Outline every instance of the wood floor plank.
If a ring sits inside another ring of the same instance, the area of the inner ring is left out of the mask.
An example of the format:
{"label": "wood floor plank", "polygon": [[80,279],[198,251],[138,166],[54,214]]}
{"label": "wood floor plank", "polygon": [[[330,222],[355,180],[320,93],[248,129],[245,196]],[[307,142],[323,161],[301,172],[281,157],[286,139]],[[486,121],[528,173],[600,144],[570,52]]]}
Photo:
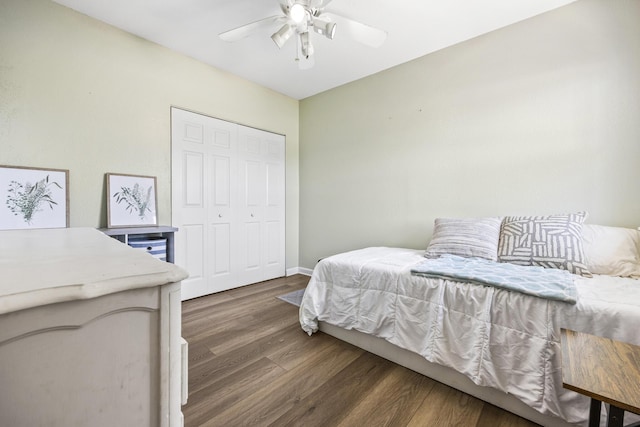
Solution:
{"label": "wood floor plank", "polygon": [[[183,316],[183,330],[187,334],[194,340],[198,340],[203,337],[210,336],[219,332],[223,332],[231,328],[244,326],[249,319],[250,321],[257,311],[273,309],[281,302],[276,297],[290,291],[290,287],[283,285],[278,287],[264,289],[247,296],[239,297],[216,304],[208,310],[201,310],[196,317],[192,311],[191,317],[187,315]],[[279,313],[277,311],[273,314],[277,317]],[[242,310],[237,309],[242,306]]]}
{"label": "wood floor plank", "polygon": [[295,341],[293,345],[283,346],[267,355],[275,363],[287,370],[291,370],[297,366],[308,363],[309,354],[313,352],[320,351],[334,343],[335,338],[323,333],[317,333],[311,336],[307,336],[298,325],[296,325],[297,333]]}
{"label": "wood floor plank", "polygon": [[276,313],[275,317],[265,316],[261,319],[247,318],[242,318],[242,324],[234,325],[219,333],[213,336],[204,338],[202,341],[211,351],[217,354],[222,355],[229,353],[243,347],[246,343],[269,338],[283,329],[298,326],[297,319],[280,319]]}
{"label": "wood floor plank", "polygon": [[271,424],[283,414],[290,410],[324,384],[339,371],[363,354],[363,350],[342,342],[335,342],[329,348],[309,356],[309,365],[300,366],[288,371],[272,383],[269,387],[245,397],[246,401],[241,401],[237,403],[202,425],[208,427],[224,425],[234,426],[245,425],[265,426]]}
{"label": "wood floor plank", "polygon": [[480,416],[484,403],[477,399],[440,383],[436,383],[430,392],[407,425],[409,427],[438,426],[453,426],[470,425],[475,426]]}
{"label": "wood floor plank", "polygon": [[190,368],[194,368],[199,365],[211,361],[215,356],[210,350],[207,346],[199,342],[193,342],[189,344],[188,353],[188,363]]}
{"label": "wood floor plank", "polygon": [[212,358],[189,368],[189,391],[196,392],[206,387],[221,378],[234,373],[245,368],[252,363],[270,354],[270,350],[281,349],[287,346],[296,345],[296,341],[291,341],[300,334],[296,324],[290,326],[258,340],[248,341],[240,348],[222,355],[216,355]]}
{"label": "wood floor plank", "polygon": [[183,413],[193,423],[199,425],[205,423],[228,407],[247,396],[253,394],[269,385],[284,373],[283,369],[267,358],[263,357],[239,370],[234,371],[234,373],[220,378],[190,395],[190,403]]}
{"label": "wood floor plank", "polygon": [[370,390],[366,392],[364,398],[356,405],[351,410],[338,426],[347,427],[358,425],[374,426],[406,426],[429,394],[436,383],[435,381],[401,366],[395,364],[387,375],[376,385]]}
{"label": "wood floor plank", "polygon": [[483,408],[482,413],[479,419],[476,427],[536,427],[537,424],[524,419],[516,415],[489,404],[485,404]]}
{"label": "wood floor plank", "polygon": [[312,394],[308,395],[300,402],[269,425],[274,427],[288,425],[303,425],[307,427],[323,427],[328,425],[333,426],[338,425],[349,413],[354,405],[366,395],[367,391],[373,388],[393,367],[393,363],[365,351],[363,354],[327,381]]}
{"label": "wood floor plank", "polygon": [[183,322],[189,321],[192,317],[196,317],[201,314],[207,315],[210,312],[211,308],[218,304],[228,301],[232,301],[234,297],[226,293],[223,292],[216,294],[216,298],[213,300],[207,296],[205,297],[192,299],[183,303],[183,313],[182,311]]}
{"label": "wood floor plank", "polygon": [[300,275],[260,283],[183,302],[183,336],[189,343],[189,401],[183,408],[186,427],[216,426],[264,426],[271,425],[360,427],[365,426],[407,426],[532,427],[536,425],[516,416],[322,333],[317,333],[310,337],[300,329],[297,307],[277,299],[276,297],[305,287],[310,278]]}

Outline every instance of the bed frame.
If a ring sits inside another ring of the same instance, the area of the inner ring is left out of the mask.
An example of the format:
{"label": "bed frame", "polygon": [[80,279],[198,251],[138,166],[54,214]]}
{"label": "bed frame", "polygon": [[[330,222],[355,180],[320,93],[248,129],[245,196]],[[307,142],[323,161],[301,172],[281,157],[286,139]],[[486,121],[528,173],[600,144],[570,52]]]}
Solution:
{"label": "bed frame", "polygon": [[514,397],[496,389],[476,385],[466,376],[450,368],[430,362],[419,355],[391,344],[383,339],[354,330],[348,330],[323,322],[319,322],[319,330],[327,334],[391,361],[442,383],[536,423],[546,427],[575,427],[575,424],[571,424],[559,418],[541,414]]}

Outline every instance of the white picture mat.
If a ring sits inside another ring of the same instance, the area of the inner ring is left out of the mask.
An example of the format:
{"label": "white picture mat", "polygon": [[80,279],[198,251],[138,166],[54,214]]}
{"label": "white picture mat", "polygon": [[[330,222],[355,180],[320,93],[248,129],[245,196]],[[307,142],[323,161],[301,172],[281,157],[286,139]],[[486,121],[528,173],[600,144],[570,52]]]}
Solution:
{"label": "white picture mat", "polygon": [[[0,171],[0,230],[18,229],[63,228],[68,227],[68,196],[67,192],[68,178],[68,171],[64,170],[1,166]],[[55,203],[49,203],[43,199],[38,202],[34,201],[35,208],[30,216],[13,201],[8,199],[18,197],[18,193],[22,196],[23,200],[29,197],[25,188],[28,185],[33,185],[43,179],[48,197]],[[24,187],[18,187],[11,182],[17,182]],[[9,190],[13,188],[13,193]]]}
{"label": "white picture mat", "polygon": [[[107,182],[108,228],[121,227],[130,227],[150,225],[157,225],[156,181],[156,177],[113,174],[107,174]],[[147,201],[146,208],[142,214],[138,206],[135,207],[123,200],[118,203],[119,197],[126,189],[131,191],[135,191],[136,185],[140,195]]]}

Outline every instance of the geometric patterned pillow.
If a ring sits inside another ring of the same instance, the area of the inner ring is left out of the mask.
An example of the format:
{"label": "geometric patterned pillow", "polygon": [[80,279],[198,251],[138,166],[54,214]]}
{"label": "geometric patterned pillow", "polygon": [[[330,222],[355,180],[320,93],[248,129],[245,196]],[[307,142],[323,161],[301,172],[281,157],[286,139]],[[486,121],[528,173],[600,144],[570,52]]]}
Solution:
{"label": "geometric patterned pillow", "polygon": [[487,217],[485,218],[437,218],[434,222],[433,234],[424,256],[428,258],[437,258],[446,254],[457,255],[463,257],[479,257],[497,262],[497,249],[502,219],[501,217]]}
{"label": "geometric patterned pillow", "polygon": [[537,266],[567,270],[571,273],[588,277],[592,277],[586,265],[582,242],[582,226],[587,216],[586,211],[573,214],[569,214],[542,216],[509,216],[504,218],[501,229],[498,250],[498,261],[527,266]]}

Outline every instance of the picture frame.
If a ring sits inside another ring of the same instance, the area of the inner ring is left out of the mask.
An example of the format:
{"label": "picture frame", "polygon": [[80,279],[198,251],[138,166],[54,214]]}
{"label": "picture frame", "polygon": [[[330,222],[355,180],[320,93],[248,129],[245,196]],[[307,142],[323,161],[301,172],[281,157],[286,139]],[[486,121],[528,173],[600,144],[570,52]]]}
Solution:
{"label": "picture frame", "polygon": [[56,228],[69,228],[69,170],[21,166],[0,165],[0,230]]}
{"label": "picture frame", "polygon": [[153,226],[158,226],[157,213],[157,198],[156,177],[152,176],[106,173],[107,187],[107,228]]}

